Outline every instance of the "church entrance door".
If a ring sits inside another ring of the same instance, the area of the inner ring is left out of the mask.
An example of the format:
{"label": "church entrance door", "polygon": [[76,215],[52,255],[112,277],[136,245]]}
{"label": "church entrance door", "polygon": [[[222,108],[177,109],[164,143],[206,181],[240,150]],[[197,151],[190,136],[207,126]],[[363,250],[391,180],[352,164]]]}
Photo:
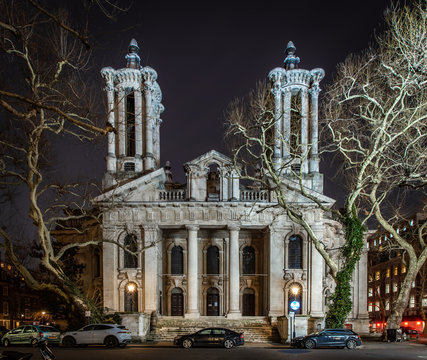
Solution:
{"label": "church entrance door", "polygon": [[255,316],[255,297],[254,290],[248,288],[244,290],[242,300],[242,316]]}
{"label": "church entrance door", "polygon": [[219,293],[217,289],[215,288],[209,288],[207,294],[207,316],[219,316]]}
{"label": "church entrance door", "polygon": [[183,297],[182,290],[180,289],[175,289],[172,291],[171,298],[171,316],[183,316]]}

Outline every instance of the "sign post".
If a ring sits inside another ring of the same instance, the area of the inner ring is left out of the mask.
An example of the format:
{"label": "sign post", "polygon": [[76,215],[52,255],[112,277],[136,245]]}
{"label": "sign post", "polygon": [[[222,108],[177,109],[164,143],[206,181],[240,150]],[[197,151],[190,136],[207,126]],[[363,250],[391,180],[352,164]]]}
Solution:
{"label": "sign post", "polygon": [[293,311],[288,313],[291,315],[292,312],[292,338],[293,340],[296,336],[295,312],[299,310],[300,306],[301,305],[299,301],[295,300],[291,302],[290,306]]}

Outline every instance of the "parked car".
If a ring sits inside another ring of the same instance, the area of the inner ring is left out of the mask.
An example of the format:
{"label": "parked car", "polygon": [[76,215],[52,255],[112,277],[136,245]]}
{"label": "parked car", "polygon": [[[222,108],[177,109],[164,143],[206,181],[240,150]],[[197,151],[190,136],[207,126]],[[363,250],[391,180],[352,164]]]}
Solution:
{"label": "parked car", "polygon": [[362,344],[360,337],[358,334],[351,330],[345,329],[324,329],[313,333],[306,336],[302,336],[294,338],[291,342],[291,347],[296,347],[310,349],[318,347],[337,347],[342,348],[346,347],[349,349],[354,349]]}
{"label": "parked car", "polygon": [[419,334],[420,334],[417,330],[409,327],[401,327],[402,335],[404,334],[409,337],[412,338],[419,338]]}
{"label": "parked car", "polygon": [[35,346],[41,341],[46,341],[50,344],[57,345],[60,341],[60,331],[52,326],[42,325],[23,325],[8,332],[1,338],[2,344],[6,347],[12,345],[25,344],[29,344]]}
{"label": "parked car", "polygon": [[190,334],[181,336],[174,337],[174,344],[186,348],[190,348],[193,346],[222,346],[228,349],[244,344],[244,337],[243,333],[238,333],[234,331],[228,329],[220,328],[206,328],[194,333]]}
{"label": "parked car", "polygon": [[131,340],[131,332],[122,325],[112,324],[90,324],[76,331],[65,332],[61,338],[61,345],[68,347],[72,347],[78,345],[103,344],[111,348],[119,346],[122,347],[126,346]]}
{"label": "parked car", "polygon": [[0,326],[0,339],[8,332],[10,331],[6,328],[7,327],[2,326]]}

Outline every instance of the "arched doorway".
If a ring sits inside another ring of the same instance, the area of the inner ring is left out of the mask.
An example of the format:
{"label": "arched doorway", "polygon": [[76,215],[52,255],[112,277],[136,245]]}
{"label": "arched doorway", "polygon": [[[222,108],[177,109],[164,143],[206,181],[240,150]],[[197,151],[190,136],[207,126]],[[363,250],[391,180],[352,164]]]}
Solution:
{"label": "arched doorway", "polygon": [[137,285],[131,282],[126,285],[126,286],[124,294],[124,311],[127,312],[134,312],[138,311],[138,292]]}
{"label": "arched doorway", "polygon": [[254,290],[250,288],[246,288],[243,292],[242,301],[242,316],[255,316],[255,294]]}
{"label": "arched doorway", "polygon": [[179,288],[174,288],[171,293],[171,316],[183,316],[184,309],[183,308],[183,293],[181,289]]}
{"label": "arched doorway", "polygon": [[219,316],[219,293],[218,289],[212,287],[208,289],[207,294],[207,316]]}

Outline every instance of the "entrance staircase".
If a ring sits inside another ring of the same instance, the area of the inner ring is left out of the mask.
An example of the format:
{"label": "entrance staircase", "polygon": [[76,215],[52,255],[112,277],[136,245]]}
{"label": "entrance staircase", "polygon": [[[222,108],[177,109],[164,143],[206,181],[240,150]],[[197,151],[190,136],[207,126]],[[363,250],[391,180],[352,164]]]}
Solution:
{"label": "entrance staircase", "polygon": [[173,341],[174,337],[192,333],[207,327],[215,327],[226,328],[238,332],[243,332],[245,341],[250,342],[280,342],[280,336],[276,327],[271,325],[267,318],[263,317],[245,317],[241,319],[227,319],[223,317],[201,317],[197,319],[185,319],[181,317],[158,316],[156,324],[152,324],[152,330],[147,336],[146,341]]}

